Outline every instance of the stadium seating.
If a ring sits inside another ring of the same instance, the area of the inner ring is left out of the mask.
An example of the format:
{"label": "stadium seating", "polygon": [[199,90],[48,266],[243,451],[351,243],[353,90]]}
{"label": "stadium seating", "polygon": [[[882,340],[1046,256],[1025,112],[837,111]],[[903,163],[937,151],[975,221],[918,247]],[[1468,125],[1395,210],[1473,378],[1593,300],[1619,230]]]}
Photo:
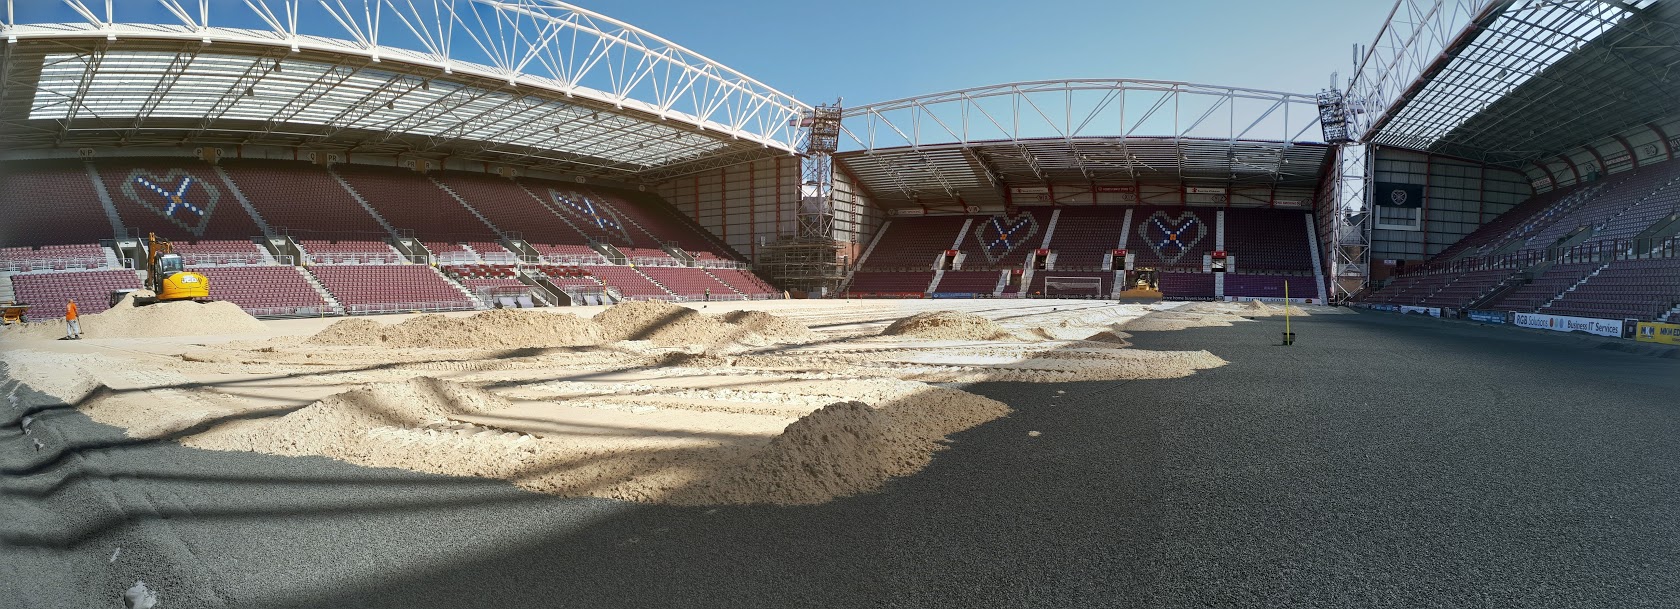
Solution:
{"label": "stadium seating", "polygon": [[1163,298],[1187,300],[1212,299],[1215,295],[1213,273],[1161,272],[1158,276],[1157,282]]}
{"label": "stadium seating", "polygon": [[876,294],[890,294],[894,295],[911,293],[920,294],[925,293],[934,275],[934,271],[910,272],[890,272],[856,271],[846,292],[859,295]]}
{"label": "stadium seating", "polygon": [[623,217],[649,237],[660,243],[675,244],[692,253],[705,252],[715,257],[730,260],[739,260],[738,256],[728,247],[673,208],[665,201],[647,193],[590,187],[588,193],[610,205]]}
{"label": "stadium seating", "polygon": [[936,288],[934,292],[947,293],[970,293],[986,295],[994,294],[1000,275],[1000,270],[982,270],[980,271],[946,271]]}
{"label": "stadium seating", "polygon": [[0,271],[26,271],[101,268],[110,266],[106,248],[96,245],[47,245],[36,247],[14,247],[0,248]]}
{"label": "stadium seating", "polygon": [[1022,210],[1013,215],[1001,214],[975,217],[963,239],[960,250],[967,254],[963,267],[964,271],[992,269],[1022,268],[1028,256],[1042,244],[1052,213],[1051,209]]}
{"label": "stadium seating", "polygon": [[1214,249],[1217,212],[1210,208],[1183,207],[1161,208],[1142,207],[1134,211],[1132,231],[1127,250],[1135,255],[1135,265],[1139,268],[1199,270],[1203,269],[1203,255]]}
{"label": "stadium seating", "polygon": [[1538,311],[1549,314],[1614,319],[1630,318],[1647,320],[1656,319],[1680,302],[1680,258],[1660,258],[1656,259],[1635,259],[1615,261],[1574,289],[1563,294],[1549,306]]}
{"label": "stadium seating", "polygon": [[525,267],[527,271],[540,275],[561,289],[579,288],[600,290],[603,286],[586,268],[554,265],[537,265]]}
{"label": "stadium seating", "polygon": [[630,299],[658,299],[669,300],[674,298],[673,294],[648,279],[632,267],[616,266],[598,266],[589,268],[591,272],[606,285],[617,288],[624,297]]}
{"label": "stadium seating", "polygon": [[0,247],[89,244],[113,237],[111,220],[100,202],[84,162],[72,160],[27,161],[8,160],[0,164],[0,183],[6,186],[0,190],[0,209],[5,209],[6,217],[0,224]]}
{"label": "stadium seating", "polygon": [[390,264],[386,265],[319,265],[310,267],[310,271],[331,294],[352,314],[367,313],[400,312],[413,310],[434,311],[473,309],[476,305],[453,284],[434,269],[426,265]]}
{"label": "stadium seating", "polygon": [[569,222],[577,231],[590,238],[620,246],[628,246],[647,239],[641,234],[611,206],[605,204],[581,186],[541,180],[521,180],[521,184],[541,197]]}
{"label": "stadium seating", "polygon": [[462,172],[444,172],[438,177],[442,181],[493,223],[505,230],[517,232],[536,249],[543,251],[545,246],[572,245],[586,248],[587,240],[570,224],[535,199],[514,180],[494,175]]}
{"label": "stadium seating", "polygon": [[222,166],[273,231],[301,238],[327,239],[353,237],[360,239],[381,239],[391,236],[324,168],[306,162],[254,160],[223,160]]}
{"label": "stadium seating", "polygon": [[1296,211],[1231,209],[1225,212],[1225,250],[1235,258],[1236,269],[1241,272],[1262,271],[1282,271],[1287,272],[1312,271],[1312,254],[1303,212]]}
{"label": "stadium seating", "polygon": [[138,238],[153,233],[176,242],[201,239],[222,240],[246,240],[264,233],[209,163],[191,159],[180,158],[140,161],[99,161],[95,166],[125,228],[138,229]]}
{"label": "stadium seating", "polygon": [[531,246],[538,251],[541,256],[553,262],[587,263],[606,264],[606,258],[590,247],[585,245],[568,245],[564,244],[552,245],[536,245]]}
{"label": "stadium seating", "polygon": [[290,266],[202,267],[194,271],[205,275],[211,286],[213,300],[232,302],[254,316],[272,316],[315,315],[330,310],[330,306],[308,282],[298,267]]}
{"label": "stadium seating", "polygon": [[1580,264],[1561,264],[1550,267],[1529,283],[1519,287],[1504,295],[1493,305],[1496,309],[1524,312],[1534,312],[1542,305],[1602,266],[1596,263],[1582,263]]}
{"label": "stadium seating", "polygon": [[376,241],[329,241],[303,240],[298,242],[305,253],[305,258],[312,264],[395,264],[401,261],[402,257],[400,253],[387,243]]}
{"label": "stadium seating", "polygon": [[699,268],[642,266],[637,269],[664,287],[669,291],[683,297],[693,299],[702,297],[709,292],[713,298],[738,297],[736,291]]}
{"label": "stadium seating", "polygon": [[738,269],[720,268],[712,268],[705,271],[738,291],[751,297],[759,297],[771,295],[778,293],[774,288],[760,278],[750,272]]}
{"label": "stadium seating", "polygon": [[880,244],[863,263],[863,268],[870,270],[932,270],[937,255],[950,248],[957,238],[959,230],[968,218],[963,216],[922,217],[894,218],[887,227],[887,231],[880,239]]}
{"label": "stadium seating", "polygon": [[1284,298],[1287,285],[1289,298],[1317,298],[1317,292],[1311,276],[1264,275],[1232,273],[1226,273],[1224,277],[1223,294],[1228,297],[1243,298]]}
{"label": "stadium seating", "polygon": [[259,264],[267,261],[264,249],[250,240],[210,240],[208,241],[188,242],[176,241],[172,242],[175,253],[181,255],[185,264],[190,266],[228,264]]}
{"label": "stadium seating", "polygon": [[25,319],[37,321],[63,318],[69,298],[77,301],[79,312],[83,314],[98,313],[109,309],[109,298],[112,291],[138,289],[142,287],[138,274],[130,270],[86,270],[67,272],[24,273],[12,276],[13,289],[18,302],[30,304]]}
{"label": "stadium seating", "polygon": [[1118,247],[1120,237],[1123,231],[1125,208],[1112,207],[1108,208],[1063,208],[1055,229],[1051,247],[1056,253],[1056,270],[1061,271],[1096,271],[1101,269],[1104,256]]}
{"label": "stadium seating", "polygon": [[408,169],[336,164],[333,169],[392,227],[405,234],[411,231],[414,236],[427,241],[465,241],[496,242],[500,237],[498,231],[487,225],[459,202],[425,176]]}

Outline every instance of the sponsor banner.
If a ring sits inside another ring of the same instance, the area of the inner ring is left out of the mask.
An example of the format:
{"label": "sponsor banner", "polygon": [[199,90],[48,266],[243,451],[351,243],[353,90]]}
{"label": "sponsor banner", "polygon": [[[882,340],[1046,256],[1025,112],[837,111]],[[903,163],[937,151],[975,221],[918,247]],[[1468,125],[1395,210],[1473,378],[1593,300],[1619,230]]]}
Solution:
{"label": "sponsor banner", "polygon": [[1507,314],[1502,311],[1469,310],[1468,316],[1471,320],[1484,323],[1503,324],[1507,323]]}
{"label": "sponsor banner", "polygon": [[1403,314],[1417,314],[1426,315],[1437,318],[1441,317],[1441,309],[1434,307],[1423,307],[1406,305],[1398,307],[1398,311]]}
{"label": "sponsor banner", "polygon": [[1264,303],[1282,303],[1286,300],[1292,304],[1315,304],[1315,298],[1289,298],[1287,299],[1280,297],[1227,295],[1222,298],[1227,302],[1239,302],[1260,301]]}
{"label": "sponsor banner", "polygon": [[969,299],[978,297],[976,293],[963,293],[941,292],[935,292],[931,294],[931,298],[938,299]]}
{"label": "sponsor banner", "polygon": [[1190,186],[1185,188],[1185,194],[1197,194],[1220,195],[1226,194],[1227,190],[1226,188],[1218,187],[1200,187]]}
{"label": "sponsor banner", "polygon": [[1100,185],[1095,187],[1095,192],[1100,193],[1131,193],[1135,192],[1135,188],[1133,186],[1125,185],[1118,186],[1110,185]]}
{"label": "sponsor banner", "polygon": [[1272,203],[1278,207],[1300,207],[1304,206],[1305,202],[1300,200],[1276,200]]}
{"label": "sponsor banner", "polygon": [[896,216],[921,216],[925,215],[925,211],[921,209],[895,209],[890,211],[890,214]]}
{"label": "sponsor banner", "polygon": [[1014,187],[1010,189],[1012,195],[1018,196],[1025,195],[1046,195],[1050,194],[1050,188],[1046,186],[1032,186],[1028,187]]}
{"label": "sponsor banner", "polygon": [[1600,336],[1621,337],[1623,333],[1623,321],[1527,313],[1515,313],[1513,324],[1520,327],[1566,332],[1584,332]]}
{"label": "sponsor banner", "polygon": [[1675,345],[1680,345],[1680,324],[1648,322],[1639,322],[1635,332],[1635,339],[1641,342],[1651,342]]}
{"label": "sponsor banner", "polygon": [[1376,182],[1373,187],[1374,203],[1379,206],[1406,208],[1417,208],[1422,206],[1424,201],[1423,185],[1386,182]]}

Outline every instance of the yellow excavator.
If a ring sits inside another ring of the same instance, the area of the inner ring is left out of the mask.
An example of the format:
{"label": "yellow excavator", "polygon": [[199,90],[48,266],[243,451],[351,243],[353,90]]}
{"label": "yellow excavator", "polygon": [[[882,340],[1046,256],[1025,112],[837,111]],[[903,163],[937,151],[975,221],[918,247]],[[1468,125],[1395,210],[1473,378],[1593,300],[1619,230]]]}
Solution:
{"label": "yellow excavator", "polygon": [[134,301],[135,306],[144,306],[163,302],[186,301],[209,302],[209,280],[202,274],[185,270],[183,258],[173,251],[173,245],[169,240],[160,238],[153,232],[149,237],[145,287],[155,293],[154,297],[137,297]]}

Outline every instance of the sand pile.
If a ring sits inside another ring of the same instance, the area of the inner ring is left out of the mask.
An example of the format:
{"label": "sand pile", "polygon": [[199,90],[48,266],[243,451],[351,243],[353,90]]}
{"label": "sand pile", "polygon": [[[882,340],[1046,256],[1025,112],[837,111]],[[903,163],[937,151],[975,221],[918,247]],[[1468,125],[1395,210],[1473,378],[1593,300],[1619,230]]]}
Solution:
{"label": "sand pile", "polygon": [[1007,415],[1011,410],[1003,403],[952,389],[933,388],[873,406],[855,400],[830,404],[795,421],[763,449],[722,470],[721,475],[677,491],[671,499],[677,503],[712,504],[766,503],[783,505],[812,504],[875,490],[891,478],[912,475],[930,464],[933,454],[945,447],[939,442],[949,435]]}
{"label": "sand pile", "polygon": [[935,311],[916,314],[899,320],[890,325],[882,332],[882,336],[905,336],[937,340],[1004,340],[1016,338],[1011,333],[991,320],[976,315],[951,311]]}
{"label": "sand pile", "polygon": [[[504,451],[481,449],[497,447],[492,441],[476,450],[464,450],[441,443],[430,445],[413,442],[413,432],[447,424],[448,416],[489,412],[511,406],[504,398],[474,388],[429,377],[417,377],[404,382],[370,384],[322,399],[277,419],[268,419],[217,429],[183,439],[184,445],[213,450],[249,451],[292,456],[323,456],[376,467],[395,467],[437,473],[491,475],[502,472],[504,466],[482,461],[506,456]],[[395,448],[392,441],[410,446]],[[502,434],[488,434],[495,439]]]}
{"label": "sand pile", "polygon": [[606,340],[640,340],[662,345],[711,346],[729,343],[760,344],[804,342],[814,335],[803,325],[764,312],[738,312],[721,317],[704,314],[689,308],[657,301],[619,303],[593,317]]}
{"label": "sand pile", "polygon": [[1121,328],[1129,332],[1177,331],[1191,328],[1212,327],[1228,327],[1233,324],[1250,320],[1238,315],[1219,312],[1180,312],[1189,307],[1182,307],[1169,311],[1153,312],[1121,324]]}
{"label": "sand pile", "polygon": [[[82,336],[87,339],[223,335],[267,332],[266,326],[231,302],[168,302],[139,307],[133,306],[133,294],[102,313],[81,315]],[[4,333],[9,339],[56,339],[65,336],[66,330],[64,321],[44,321],[15,327]],[[137,292],[147,296],[151,292]]]}
{"label": "sand pile", "polygon": [[443,315],[421,315],[393,325],[362,318],[347,319],[336,323],[308,339],[308,343],[317,345],[374,346],[393,348],[522,348],[591,345],[601,343],[601,332],[595,323],[571,314],[556,314],[508,309],[497,309],[465,317],[451,317]]}

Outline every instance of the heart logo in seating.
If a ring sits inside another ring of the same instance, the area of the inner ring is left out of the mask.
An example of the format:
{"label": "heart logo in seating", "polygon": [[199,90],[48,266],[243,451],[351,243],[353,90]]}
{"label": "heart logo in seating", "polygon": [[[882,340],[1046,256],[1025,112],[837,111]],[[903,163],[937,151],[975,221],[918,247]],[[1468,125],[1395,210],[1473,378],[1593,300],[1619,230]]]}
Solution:
{"label": "heart logo in seating", "polygon": [[1031,214],[1022,213],[1011,219],[1001,214],[992,216],[978,223],[973,233],[983,252],[992,264],[1029,241],[1039,230],[1039,225]]}
{"label": "heart logo in seating", "polygon": [[604,204],[592,200],[586,196],[575,192],[564,193],[551,188],[547,192],[558,209],[566,212],[586,225],[595,227],[622,238],[626,242],[630,242],[629,235],[624,223],[613,209]]}
{"label": "heart logo in seating", "polygon": [[210,182],[202,179],[183,169],[170,169],[162,178],[145,169],[134,169],[122,183],[121,192],[131,200],[197,237],[203,236],[220,198],[220,191]]}
{"label": "heart logo in seating", "polygon": [[1163,263],[1175,264],[1204,238],[1207,232],[1205,223],[1191,211],[1183,211],[1177,218],[1173,218],[1163,211],[1157,211],[1141,223],[1138,228],[1139,234]]}

